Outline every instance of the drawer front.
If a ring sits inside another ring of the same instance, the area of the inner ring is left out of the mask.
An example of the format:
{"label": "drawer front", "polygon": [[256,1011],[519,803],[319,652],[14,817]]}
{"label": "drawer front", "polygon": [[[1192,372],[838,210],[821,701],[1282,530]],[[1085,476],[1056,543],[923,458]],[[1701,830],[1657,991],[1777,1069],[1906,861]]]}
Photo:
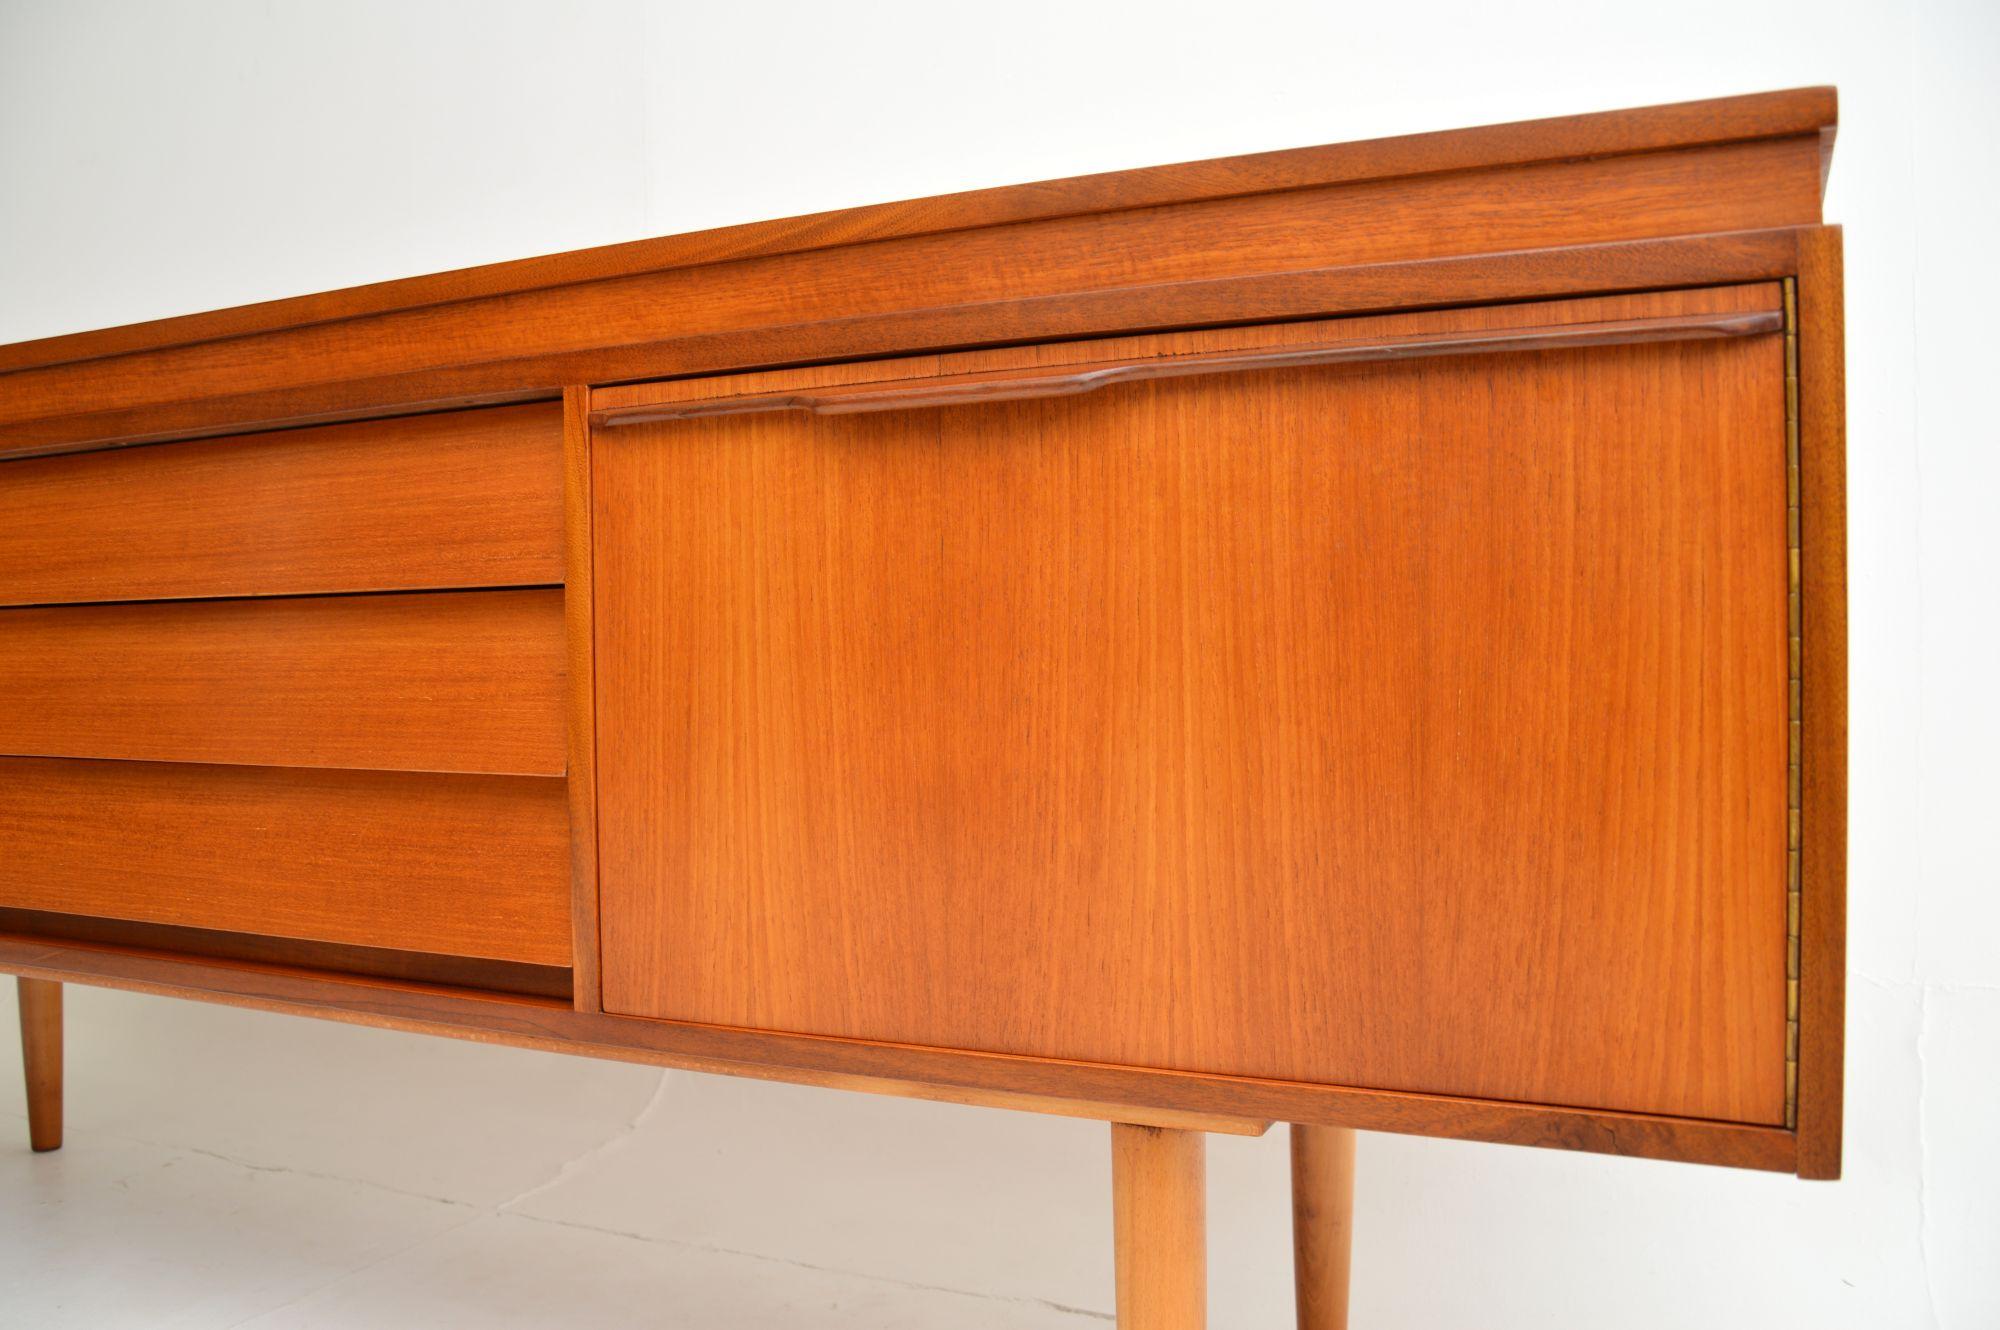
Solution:
{"label": "drawer front", "polygon": [[563,781],[543,778],[432,775],[0,758],[0,907],[96,916],[360,946],[561,966],[570,965],[567,816]]}
{"label": "drawer front", "polygon": [[290,766],[560,775],[565,771],[563,606],[560,590],[543,590],[0,609],[0,754]]}
{"label": "drawer front", "polygon": [[24,460],[0,465],[0,605],[550,584],[562,582],[561,435],[559,407],[535,404]]}
{"label": "drawer front", "polygon": [[1788,599],[1785,356],[1776,288],[1760,287],[1145,338],[670,384],[598,394],[643,424],[600,425],[593,439],[599,842],[606,1010],[729,1026],[1180,1071],[1773,1124],[1784,1119],[1786,1063]]}

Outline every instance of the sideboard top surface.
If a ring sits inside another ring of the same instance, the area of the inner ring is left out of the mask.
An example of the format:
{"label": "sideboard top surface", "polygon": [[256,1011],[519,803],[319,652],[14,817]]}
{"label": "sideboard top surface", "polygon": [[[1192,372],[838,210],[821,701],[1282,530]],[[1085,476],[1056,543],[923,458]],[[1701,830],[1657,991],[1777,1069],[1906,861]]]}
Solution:
{"label": "sideboard top surface", "polygon": [[[1769,280],[1774,262],[1746,253],[1743,234],[1816,225],[1837,108],[1832,88],[1811,88],[1241,156],[990,189],[601,247],[0,346],[0,458],[485,402],[556,397],[565,383],[624,381],[1073,336],[1575,293],[1537,288],[1535,255],[1582,245],[1603,290],[1635,289],[1633,243],[1689,236],[1733,236],[1715,273],[1713,246],[1689,281]],[[1290,278],[1280,300],[1246,279]],[[1297,278],[1341,272],[1333,287]],[[1500,254],[1499,268],[1465,261]]]}
{"label": "sideboard top surface", "polygon": [[494,296],[681,267],[964,229],[1436,173],[1622,155],[1763,139],[1820,134],[1828,156],[1837,119],[1837,90],[1823,86],[1298,148],[997,187],[600,246],[0,346],[0,373],[455,301]]}

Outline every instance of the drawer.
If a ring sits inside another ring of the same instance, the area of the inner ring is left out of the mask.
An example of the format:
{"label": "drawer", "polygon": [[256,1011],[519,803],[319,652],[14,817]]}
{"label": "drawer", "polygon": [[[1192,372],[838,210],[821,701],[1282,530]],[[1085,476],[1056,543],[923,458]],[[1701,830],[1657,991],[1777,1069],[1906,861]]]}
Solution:
{"label": "drawer", "polygon": [[567,967],[571,963],[567,820],[564,781],[543,778],[439,775],[0,758],[0,906],[372,947]]}
{"label": "drawer", "polygon": [[549,584],[562,582],[561,430],[558,406],[531,404],[0,463],[0,605]]}
{"label": "drawer", "polygon": [[265,765],[555,775],[565,772],[563,608],[560,589],[0,609],[0,754]]}

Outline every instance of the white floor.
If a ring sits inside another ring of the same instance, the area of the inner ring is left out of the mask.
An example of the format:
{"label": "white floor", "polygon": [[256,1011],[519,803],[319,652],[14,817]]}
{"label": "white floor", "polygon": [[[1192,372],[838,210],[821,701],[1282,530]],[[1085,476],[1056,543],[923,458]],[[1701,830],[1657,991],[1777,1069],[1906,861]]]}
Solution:
{"label": "white floor", "polygon": [[[58,1153],[30,1153],[11,1048],[0,1064],[0,1330],[175,1330],[496,1327],[700,1328],[866,1327],[870,1330],[1064,1330],[1109,1324],[1107,1310],[1080,1310],[994,1287],[941,1288],[979,1247],[1004,1259],[1005,1242],[960,1231],[967,1207],[930,1223],[898,1183],[869,1187],[870,1161],[850,1154],[820,1178],[799,1169],[799,1124],[827,1116],[785,1098],[820,1093],[537,1055],[70,988],[68,1139]],[[668,1114],[723,1108],[741,1090],[735,1144],[671,1130]],[[1107,1294],[1098,1266],[1110,1239],[1093,1214],[1079,1232],[1086,1298]],[[884,1275],[883,1245],[907,1247],[895,1276]],[[826,1193],[845,1182],[846,1204]]]}
{"label": "white floor", "polygon": [[367,1183],[244,1164],[215,1156],[84,1132],[55,1154],[32,1157],[15,1132],[0,1162],[0,1325],[46,1330],[112,1330],[122,1327],[335,1329],[366,1327],[966,1327],[970,1330],[1038,1330],[1106,1324],[1100,1316],[1040,1304],[914,1286],[767,1258],[619,1234],[487,1207],[406,1195]]}
{"label": "white floor", "polygon": [[[1108,1138],[1103,1124],[655,1070],[91,989],[68,989],[68,1145],[43,1157],[26,1149],[11,983],[0,978],[0,1330],[533,1328],[1108,1330],[1113,1303]],[[1793,1330],[1987,1330],[2000,1324],[1991,1110],[2000,1090],[2000,990],[1927,995],[1914,987],[1860,981],[1850,992],[1847,1180],[1831,1185],[1718,1169],[1376,1134],[1362,1137],[1357,1194],[1354,1323],[1375,1330],[1674,1330],[1711,1325]],[[1211,1322],[1219,1330],[1280,1330],[1293,1324],[1286,1141],[1280,1133],[1209,1141]]]}

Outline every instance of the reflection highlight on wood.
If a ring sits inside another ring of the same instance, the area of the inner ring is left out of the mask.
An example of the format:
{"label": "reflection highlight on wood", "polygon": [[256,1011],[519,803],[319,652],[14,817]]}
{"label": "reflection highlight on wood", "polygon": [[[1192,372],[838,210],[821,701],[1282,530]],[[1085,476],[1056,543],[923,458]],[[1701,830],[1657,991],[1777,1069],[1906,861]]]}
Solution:
{"label": "reflection highlight on wood", "polygon": [[1207,1268],[1205,1136],[1198,1132],[1113,1123],[1111,1129],[1117,1324],[1120,1330],[1201,1330],[1206,1324]]}

